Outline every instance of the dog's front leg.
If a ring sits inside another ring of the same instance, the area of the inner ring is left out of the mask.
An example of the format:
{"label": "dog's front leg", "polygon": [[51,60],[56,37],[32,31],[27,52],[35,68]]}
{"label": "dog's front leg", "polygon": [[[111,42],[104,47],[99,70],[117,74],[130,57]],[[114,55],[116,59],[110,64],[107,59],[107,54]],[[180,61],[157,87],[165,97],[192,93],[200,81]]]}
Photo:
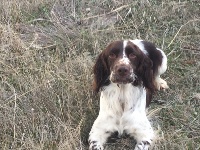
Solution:
{"label": "dog's front leg", "polygon": [[102,117],[100,114],[97,119],[95,121],[90,132],[89,137],[89,149],[92,150],[103,150],[103,146],[106,142],[109,136],[115,131],[117,130],[115,130],[115,126],[114,124],[115,120],[113,118],[105,116],[106,117]]}
{"label": "dog's front leg", "polygon": [[125,130],[130,136],[134,137],[137,142],[137,143],[134,150],[149,150],[149,149],[151,146],[154,139],[154,133],[149,121],[148,120],[145,113],[139,112],[135,112],[137,113],[134,113],[128,117],[126,119],[126,126]]}

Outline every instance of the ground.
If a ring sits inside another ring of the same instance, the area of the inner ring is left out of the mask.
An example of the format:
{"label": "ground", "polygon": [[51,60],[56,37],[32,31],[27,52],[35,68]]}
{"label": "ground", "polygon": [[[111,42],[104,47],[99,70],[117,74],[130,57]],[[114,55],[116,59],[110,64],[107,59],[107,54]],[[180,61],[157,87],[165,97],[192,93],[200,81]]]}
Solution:
{"label": "ground", "polygon": [[[0,7],[0,108],[0,149],[41,149],[70,150],[77,149],[84,150],[88,147],[87,142],[88,134],[95,119],[98,114],[99,106],[99,95],[92,92],[92,67],[98,54],[104,49],[109,42],[119,39],[143,39],[153,42],[167,54],[168,58],[168,70],[162,77],[168,82],[170,89],[158,92],[154,95],[152,104],[150,106],[148,115],[157,134],[157,141],[154,146],[154,150],[196,150],[200,149],[200,44],[200,5],[198,0],[138,0],[134,1],[130,0],[122,1],[111,0],[105,1],[92,0],[88,1],[84,0],[11,0],[13,1],[2,0]],[[113,143],[108,143],[106,149],[109,150],[133,149],[135,140],[128,138],[118,139]]]}

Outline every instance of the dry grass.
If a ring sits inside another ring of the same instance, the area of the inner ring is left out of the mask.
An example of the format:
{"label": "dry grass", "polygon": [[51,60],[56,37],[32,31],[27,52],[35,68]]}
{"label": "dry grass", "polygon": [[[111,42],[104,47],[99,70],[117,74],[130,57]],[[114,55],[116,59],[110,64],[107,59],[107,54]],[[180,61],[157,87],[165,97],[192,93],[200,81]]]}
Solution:
{"label": "dry grass", "polygon": [[[91,88],[91,81],[92,79],[91,68],[96,57],[101,50],[105,47],[108,42],[118,39],[129,39],[141,38],[154,42],[168,54],[169,64],[169,68],[164,77],[170,85],[170,89],[166,92],[159,92],[154,96],[154,100],[149,110],[152,115],[151,119],[155,129],[158,131],[158,141],[155,145],[154,150],[196,150],[200,149],[200,71],[200,25],[199,2],[195,0],[174,1],[166,0],[152,0],[134,1],[128,0],[123,2],[111,0],[102,2],[94,0],[89,1],[61,0],[11,0],[13,1],[2,0],[0,7],[0,77],[1,81],[0,86],[0,149],[59,149],[57,150],[87,149],[86,141],[92,124],[98,113],[98,95],[93,94]],[[122,139],[108,145],[106,149],[133,149],[134,142],[130,139]]]}

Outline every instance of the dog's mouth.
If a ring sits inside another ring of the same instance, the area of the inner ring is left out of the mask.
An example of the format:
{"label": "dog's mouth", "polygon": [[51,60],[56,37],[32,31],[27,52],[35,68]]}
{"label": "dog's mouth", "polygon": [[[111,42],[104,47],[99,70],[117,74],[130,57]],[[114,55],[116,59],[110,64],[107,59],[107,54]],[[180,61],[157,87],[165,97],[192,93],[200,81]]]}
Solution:
{"label": "dog's mouth", "polygon": [[126,84],[131,83],[135,81],[135,77],[134,76],[130,74],[131,75],[123,76],[124,77],[117,75],[114,74],[111,76],[110,77],[111,82],[119,84]]}

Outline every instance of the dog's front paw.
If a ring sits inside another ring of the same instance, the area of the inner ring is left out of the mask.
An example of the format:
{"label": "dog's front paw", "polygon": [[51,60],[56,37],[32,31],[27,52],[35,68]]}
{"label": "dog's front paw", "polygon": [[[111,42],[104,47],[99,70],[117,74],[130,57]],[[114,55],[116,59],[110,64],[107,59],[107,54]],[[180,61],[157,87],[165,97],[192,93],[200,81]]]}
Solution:
{"label": "dog's front paw", "polygon": [[142,141],[142,142],[137,144],[134,150],[149,150],[150,144],[148,141]]}
{"label": "dog's front paw", "polygon": [[160,89],[164,90],[169,88],[169,86],[168,86],[166,81],[159,77],[155,79],[155,83],[157,90],[162,90]]}
{"label": "dog's front paw", "polygon": [[89,147],[90,150],[103,150],[103,146],[96,141],[89,141],[90,146]]}

